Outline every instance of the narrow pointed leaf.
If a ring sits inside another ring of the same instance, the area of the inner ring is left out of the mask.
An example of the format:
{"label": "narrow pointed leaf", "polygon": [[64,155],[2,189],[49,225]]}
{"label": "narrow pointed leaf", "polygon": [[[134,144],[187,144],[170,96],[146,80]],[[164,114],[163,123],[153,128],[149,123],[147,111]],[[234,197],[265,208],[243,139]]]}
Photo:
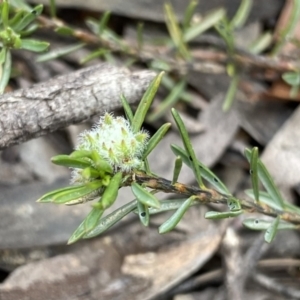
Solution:
{"label": "narrow pointed leaf", "polygon": [[259,194],[258,169],[258,148],[256,147],[254,147],[251,152],[250,163],[250,173],[252,184],[253,191],[255,196],[255,202],[258,203],[259,201]]}
{"label": "narrow pointed leaf", "polygon": [[149,86],[142,98],[140,102],[133,118],[132,124],[132,128],[134,132],[138,132],[140,129],[145,119],[145,117],[151,105],[159,86],[161,81],[162,75],[163,77],[164,72],[162,72],[156,76]]}
{"label": "narrow pointed leaf", "polygon": [[135,182],[133,182],[131,186],[132,191],[134,195],[137,199],[139,201],[145,205],[147,205],[151,207],[158,208],[160,207],[160,203],[158,199],[152,194],[144,188]]}
{"label": "narrow pointed leaf", "polygon": [[182,160],[180,156],[176,157],[173,173],[172,184],[176,183],[178,180],[179,175],[182,168]]}
{"label": "narrow pointed leaf", "polygon": [[[243,221],[243,225],[248,228],[252,230],[259,230],[259,231],[263,230],[267,230],[271,225],[273,221],[271,220],[265,220],[253,218],[250,218]],[[297,229],[299,229],[299,225],[297,225],[290,223],[282,221],[280,221],[278,225],[278,230]]]}
{"label": "narrow pointed leaf", "polygon": [[55,2],[57,1],[53,0],[50,0],[50,12],[51,18],[56,18],[56,4]]}
{"label": "narrow pointed leaf", "polygon": [[55,59],[63,56],[76,51],[77,50],[83,48],[85,45],[85,43],[78,43],[80,44],[71,45],[61,48],[53,50],[45,54],[41,55],[38,56],[36,60],[38,62],[44,62],[46,61]]}
{"label": "narrow pointed leaf", "polygon": [[[74,243],[80,239],[84,237],[83,236],[93,230],[99,221],[101,217],[101,210],[98,209],[100,208],[93,208],[87,216],[81,223],[71,236],[68,241],[68,245]],[[92,229],[87,231],[88,227],[93,227]],[[95,225],[94,222],[97,218],[98,220]]]}
{"label": "narrow pointed leaf", "polygon": [[115,201],[117,197],[119,188],[122,181],[122,172],[118,172],[113,176],[105,190],[101,198],[101,205],[103,209],[106,209],[112,205]]}
{"label": "narrow pointed leaf", "polygon": [[192,160],[191,167],[195,173],[196,179],[200,187],[200,188],[205,189],[205,187],[202,181],[202,180],[200,172],[200,167],[194,151],[189,137],[187,131],[183,122],[180,116],[177,111],[173,108],[171,111],[179,131],[186,151],[188,155],[191,159]]}
{"label": "narrow pointed leaf", "polygon": [[224,102],[222,107],[225,112],[229,110],[231,107],[234,101],[234,100],[238,86],[239,80],[239,75],[237,74],[235,74],[231,79],[230,85],[227,91]]}
{"label": "narrow pointed leaf", "polygon": [[122,94],[121,96],[121,100],[123,108],[125,112],[126,116],[130,123],[131,124],[132,124],[133,118],[133,113],[129,104],[125,96]]}
{"label": "narrow pointed leaf", "polygon": [[[164,200],[160,201],[161,206],[159,207],[161,208],[156,208],[150,207],[149,209],[149,213],[150,215],[172,210],[178,209],[187,199],[185,198],[183,199],[178,199]],[[196,201],[193,201],[190,205],[191,206],[198,205],[200,204]]]}
{"label": "narrow pointed leaf", "polygon": [[14,27],[14,31],[18,32],[22,30],[33,21],[41,14],[43,9],[43,5],[38,5],[32,10],[26,14],[24,16]]}
{"label": "narrow pointed leaf", "polygon": [[89,232],[85,234],[84,234],[83,238],[85,239],[87,238],[91,238],[99,235],[107,230],[131,212],[137,207],[137,202],[138,201],[134,200],[130,202],[117,209],[111,213],[104,217],[100,219],[97,225]]}
{"label": "narrow pointed leaf", "polygon": [[234,217],[238,216],[244,212],[241,209],[240,211],[222,212],[210,211],[205,214],[205,218],[208,219],[221,219]]}
{"label": "narrow pointed leaf", "polygon": [[102,182],[101,180],[97,180],[83,185],[70,187],[50,192],[41,197],[37,202],[47,203],[48,202],[52,202],[58,204],[65,204],[72,201],[84,198],[89,196],[98,190],[102,187]]}
{"label": "narrow pointed leaf", "polygon": [[98,33],[100,36],[107,27],[107,25],[111,15],[111,12],[110,11],[106,11],[101,18],[100,22],[99,23],[98,29]]}
{"label": "narrow pointed leaf", "polygon": [[192,41],[194,39],[210,28],[214,26],[226,15],[226,11],[222,8],[220,8],[210,13],[202,19],[199,23],[189,27],[184,33],[183,40],[186,42]]}
{"label": "narrow pointed leaf", "polygon": [[[264,165],[261,161],[262,160],[258,159],[258,175],[260,180],[264,186],[268,193],[276,204],[283,209],[285,205],[284,206],[284,201],[270,174],[269,173]],[[251,151],[248,149],[246,149],[245,152],[246,157],[249,162],[250,162],[251,155]]]}
{"label": "narrow pointed leaf", "polygon": [[21,49],[24,49],[29,50],[35,52],[41,52],[45,51],[49,48],[50,44],[47,42],[40,41],[32,39],[21,39]]}
{"label": "narrow pointed leaf", "polygon": [[[282,209],[277,203],[273,201],[271,197],[267,192],[263,191],[259,191],[259,197],[260,201],[277,210],[282,210]],[[297,206],[290,203],[286,201],[284,201],[284,208],[285,210],[299,214],[300,214],[300,208]],[[247,195],[254,200],[255,198],[254,193],[252,189],[248,189],[250,190],[245,190],[246,195]]]}
{"label": "narrow pointed leaf", "polygon": [[278,230],[278,227],[280,219],[278,215],[273,221],[269,228],[267,229],[265,233],[264,238],[267,243],[271,243],[275,237]]}
{"label": "narrow pointed leaf", "polygon": [[190,206],[194,199],[193,196],[183,202],[183,203],[169,219],[162,224],[159,228],[159,233],[162,234],[166,233],[174,229],[176,226],[180,221],[187,210]]}
{"label": "narrow pointed leaf", "polygon": [[183,58],[188,59],[190,58],[190,54],[186,45],[183,39],[183,34],[180,28],[174,12],[173,8],[170,3],[166,3],[164,6],[166,25],[167,27],[172,40],[179,52],[182,56]]}
{"label": "narrow pointed leaf", "polygon": [[11,72],[11,65],[12,61],[11,58],[11,54],[9,50],[7,49],[6,48],[5,60],[4,64],[2,66],[2,74],[0,80],[0,95],[3,94],[6,87],[9,81]]}
{"label": "narrow pointed leaf", "polygon": [[137,26],[137,39],[138,51],[140,52],[142,50],[144,42],[143,37],[143,35],[144,23],[139,22]]}
{"label": "narrow pointed leaf", "polygon": [[171,126],[171,123],[166,123],[161,126],[150,139],[147,144],[147,147],[144,152],[142,156],[142,159],[144,159],[151,153],[153,149],[155,149],[158,144],[163,138]]}
{"label": "narrow pointed leaf", "polygon": [[2,23],[5,29],[8,25],[9,11],[9,5],[8,1],[4,0],[2,3],[1,8],[1,13]]}
{"label": "narrow pointed leaf", "polygon": [[148,206],[138,201],[137,207],[138,213],[139,218],[142,224],[147,227],[148,225],[149,227],[149,221],[150,219],[149,214],[149,210]]}
{"label": "narrow pointed leaf", "polygon": [[84,226],[85,234],[89,232],[94,229],[97,224],[98,224],[101,217],[103,215],[104,209],[98,208],[99,207],[94,207],[89,215],[85,218],[84,222]]}
{"label": "narrow pointed leaf", "polygon": [[199,2],[195,0],[191,0],[186,9],[184,15],[183,22],[183,30],[184,32],[190,27],[191,23],[193,17],[195,12],[195,8],[197,7],[198,3]]}
{"label": "narrow pointed leaf", "polygon": [[166,114],[167,111],[178,102],[178,101],[185,90],[186,84],[186,79],[182,80],[172,88],[170,93],[169,94],[155,109],[149,116],[147,119],[148,122],[154,122]]}
{"label": "narrow pointed leaf", "polygon": [[71,156],[67,155],[58,155],[51,158],[51,162],[57,165],[66,166],[64,167],[78,168],[83,169],[91,166],[92,163],[89,161],[85,159],[81,158],[72,158]]}
{"label": "narrow pointed leaf", "polygon": [[69,157],[75,159],[89,157],[91,156],[91,151],[87,150],[77,150],[73,151],[72,153],[70,153]]}
{"label": "narrow pointed leaf", "polygon": [[249,52],[255,54],[259,54],[266,50],[271,44],[273,40],[273,34],[269,31],[262,34],[252,43],[251,44],[248,49]]}
{"label": "narrow pointed leaf", "polygon": [[241,28],[245,23],[251,11],[252,5],[253,5],[252,0],[242,0],[237,12],[233,18],[230,23],[233,29],[234,28]]}
{"label": "narrow pointed leaf", "polygon": [[[201,176],[206,180],[220,192],[225,194],[230,195],[230,192],[222,181],[208,168],[198,160],[197,161],[201,172]],[[179,155],[181,157],[183,161],[188,167],[192,168],[192,163],[189,158],[186,151],[180,147],[176,145],[172,144],[171,149],[175,155]]]}

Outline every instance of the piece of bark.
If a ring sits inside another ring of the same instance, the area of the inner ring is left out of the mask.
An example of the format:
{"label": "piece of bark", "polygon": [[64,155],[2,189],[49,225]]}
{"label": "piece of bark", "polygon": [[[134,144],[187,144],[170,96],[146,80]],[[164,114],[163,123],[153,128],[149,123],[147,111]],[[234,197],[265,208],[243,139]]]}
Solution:
{"label": "piece of bark", "polygon": [[13,272],[6,282],[0,286],[0,299],[5,300],[13,300],[17,299],[28,300],[41,300],[45,299],[50,300],[58,300],[77,299],[77,296],[85,294],[89,292],[89,269],[84,265],[80,261],[74,254],[68,254],[44,260],[43,262],[32,263],[22,267]]}
{"label": "piece of bark", "polygon": [[155,71],[139,71],[131,72],[126,68],[113,66],[105,63],[96,66],[88,67],[72,73],[54,78],[46,82],[37,84],[29,89],[18,90],[11,93],[4,94],[0,98],[0,108],[1,112],[0,121],[0,149],[46,134],[68,125],[81,122],[97,114],[112,110],[121,107],[120,95],[123,94],[131,104],[139,101],[155,75]]}

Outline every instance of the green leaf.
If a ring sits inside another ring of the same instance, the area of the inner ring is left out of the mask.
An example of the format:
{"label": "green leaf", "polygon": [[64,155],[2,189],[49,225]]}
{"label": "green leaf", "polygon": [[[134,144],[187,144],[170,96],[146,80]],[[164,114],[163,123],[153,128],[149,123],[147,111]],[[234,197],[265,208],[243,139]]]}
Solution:
{"label": "green leaf", "polygon": [[11,72],[11,63],[12,63],[11,59],[11,55],[10,51],[6,48],[4,48],[5,54],[2,54],[2,59],[4,55],[5,57],[5,61],[3,65],[2,66],[2,74],[0,80],[0,95],[4,93],[6,87],[9,81]]}
{"label": "green leaf", "polygon": [[172,88],[170,93],[168,95],[154,110],[149,116],[146,120],[151,123],[156,121],[160,118],[165,115],[168,110],[181,98],[181,96],[185,90],[186,86],[186,81],[187,80],[183,79]]}
{"label": "green leaf", "polygon": [[[197,161],[201,171],[201,176],[213,186],[220,192],[226,194],[226,195],[230,195],[230,191],[229,191],[224,183],[208,168],[198,160]],[[188,167],[192,168],[192,163],[189,158],[186,151],[180,147],[176,145],[172,144],[171,148],[174,154],[181,157],[183,161]]]}
{"label": "green leaf", "polygon": [[[277,203],[273,201],[271,197],[267,192],[263,191],[259,191],[259,199],[262,203],[266,204],[272,208],[277,210],[281,210],[281,208]],[[256,195],[255,197],[253,189],[249,189],[244,191],[246,195],[253,199],[254,200],[256,200]]]}
{"label": "green leaf", "polygon": [[10,5],[11,5],[16,8],[19,9],[25,10],[25,11],[29,12],[33,9],[32,8],[31,6],[24,2],[24,0],[11,0],[9,1]]}
{"label": "green leaf", "polygon": [[230,24],[232,27],[233,28],[241,28],[245,23],[248,18],[253,4],[252,0],[242,0],[237,12],[231,21]]}
{"label": "green leaf", "polygon": [[[68,241],[68,245],[69,245],[76,242],[77,241],[82,238],[87,234],[95,229],[96,226],[100,219],[103,212],[101,209],[97,208],[93,208],[89,214],[87,216],[81,223],[75,231],[71,236]],[[88,229],[91,228],[90,230]]]}
{"label": "green leaf", "polygon": [[29,50],[35,52],[42,52],[47,50],[50,45],[50,43],[36,40],[30,39],[21,39],[21,49],[24,49]]}
{"label": "green leaf", "polygon": [[[260,202],[262,202],[274,209],[279,210],[283,209],[277,204],[277,203],[273,201],[271,197],[267,192],[263,191],[259,191],[259,196]],[[290,203],[286,201],[284,201],[284,206],[286,211],[293,212],[299,214],[300,214],[300,208],[297,206]],[[248,189],[250,190],[245,190],[246,196],[247,194],[250,198],[255,199],[254,193],[252,189]]]}
{"label": "green leaf", "polygon": [[278,227],[280,219],[278,215],[273,221],[269,228],[267,229],[265,233],[264,238],[267,243],[271,243],[275,237],[278,230]]}
{"label": "green leaf", "polygon": [[85,178],[87,180],[93,179],[101,177],[101,174],[97,170],[92,167],[88,167],[84,169],[83,169],[81,174],[83,178]]}
{"label": "green leaf", "polygon": [[223,19],[226,14],[226,11],[222,8],[215,10],[203,18],[199,23],[189,27],[184,33],[183,38],[184,41],[187,42],[191,41],[204,32],[210,28],[216,25]]}
{"label": "green leaf", "polygon": [[172,184],[172,185],[176,183],[178,179],[180,172],[182,168],[182,160],[180,156],[176,157],[173,173]]}
{"label": "green leaf", "polygon": [[159,228],[159,233],[162,234],[166,233],[174,229],[176,226],[180,221],[187,210],[190,206],[194,199],[193,195],[183,202],[183,203],[169,219],[162,224]]}
{"label": "green leaf", "polygon": [[195,173],[196,179],[201,189],[206,189],[206,188],[203,183],[202,180],[200,172],[200,167],[194,151],[185,126],[180,116],[177,111],[173,108],[172,108],[171,112],[178,128],[182,140],[186,151],[189,157],[191,158],[192,162],[191,167]]}
{"label": "green leaf", "polygon": [[133,182],[131,186],[132,191],[137,200],[145,205],[156,208],[158,208],[160,207],[160,203],[158,199],[144,188],[135,182]]}
{"label": "green leaf", "polygon": [[176,18],[173,8],[170,3],[165,3],[164,7],[166,24],[168,30],[173,42],[181,55],[183,58],[188,59],[190,58],[190,54],[186,45],[183,39],[183,35]]}
{"label": "green leaf", "polygon": [[143,33],[144,23],[140,22],[139,22],[137,26],[137,39],[138,51],[140,52],[142,50],[144,42],[143,39]]}
{"label": "green leaf", "polygon": [[142,156],[142,159],[144,159],[147,157],[163,138],[171,126],[171,123],[165,123],[160,127],[150,139],[148,142],[147,147],[144,152]]}
{"label": "green leaf", "polygon": [[300,73],[298,72],[286,72],[282,75],[282,79],[288,84],[292,86],[299,86],[300,84]]}
{"label": "green leaf", "polygon": [[125,112],[126,116],[130,123],[131,124],[132,124],[133,118],[133,113],[129,104],[129,103],[124,95],[122,93],[121,98],[121,100],[123,108]]}
{"label": "green leaf", "polygon": [[234,43],[233,30],[229,23],[229,22],[226,16],[216,24],[215,28],[224,40],[226,44],[227,48],[227,52],[231,55],[233,54],[234,50]]}
{"label": "green leaf", "polygon": [[77,204],[78,203],[83,202],[85,198],[95,194],[94,193],[102,187],[102,182],[101,180],[97,180],[85,184],[83,185],[67,187],[50,192],[44,195],[39,199],[36,201],[42,203],[47,203],[51,202],[57,204],[73,204],[75,200]]}
{"label": "green leaf", "polygon": [[252,43],[251,44],[248,49],[249,52],[255,54],[259,54],[266,50],[272,44],[273,38],[273,34],[269,31],[262,34]]}
{"label": "green leaf", "polygon": [[134,132],[138,132],[140,129],[144,121],[146,115],[151,105],[159,86],[161,81],[162,75],[163,77],[164,72],[162,72],[156,76],[153,80],[144,94],[140,102],[133,118],[132,124],[132,128]]}
{"label": "green leaf", "polygon": [[[164,200],[160,201],[161,206],[159,207],[161,208],[156,208],[150,207],[149,210],[149,214],[151,215],[161,213],[163,212],[177,209],[182,206],[182,205],[187,199],[185,198],[183,199],[176,199]],[[193,201],[190,205],[190,206],[199,205],[199,202],[195,201]],[[137,213],[137,211],[134,211],[134,213]]]}
{"label": "green leaf", "polygon": [[197,7],[198,3],[199,2],[195,0],[191,0],[185,11],[183,21],[183,30],[184,32],[190,27],[191,23],[193,17],[195,12],[195,8]]}
{"label": "green leaf", "polygon": [[22,30],[32,22],[41,14],[43,9],[43,5],[38,5],[32,10],[24,15],[22,19],[16,24],[15,25],[13,29],[14,29],[14,31],[18,32]]}
{"label": "green leaf", "polygon": [[118,172],[113,176],[105,190],[101,198],[101,206],[103,209],[107,209],[109,207],[114,203],[117,197],[119,188],[121,184],[122,180],[123,177],[122,172]]}
{"label": "green leaf", "polygon": [[7,50],[7,48],[3,47],[0,51],[0,65],[1,65],[5,62]]}
{"label": "green leaf", "polygon": [[85,234],[89,232],[94,229],[97,224],[98,224],[101,217],[103,215],[104,209],[98,207],[94,207],[87,217],[85,218],[84,223],[84,232]]}
{"label": "green leaf", "polygon": [[9,14],[9,5],[7,0],[4,0],[1,6],[1,13],[2,23],[5,29],[9,24],[8,22]]}
{"label": "green leaf", "polygon": [[14,15],[8,22],[8,26],[12,28],[14,31],[15,29],[15,27],[27,13],[27,12],[23,10],[18,10],[20,11],[17,11]]}
{"label": "green leaf", "polygon": [[83,169],[91,166],[92,164],[92,162],[82,158],[73,158],[72,156],[66,155],[58,155],[51,158],[51,162],[54,164],[63,166],[67,167]]}
{"label": "green leaf", "polygon": [[50,14],[51,18],[56,18],[56,1],[54,0],[50,0]]}
{"label": "green leaf", "polygon": [[38,62],[42,62],[58,58],[59,57],[66,55],[84,47],[85,45],[84,43],[80,43],[78,44],[72,45],[64,47],[59,49],[53,50],[45,54],[41,55],[38,56],[36,60]]}
{"label": "green leaf", "polygon": [[61,26],[57,28],[54,31],[58,33],[59,34],[66,36],[71,36],[73,35],[75,30],[72,28],[68,26]]}
{"label": "green leaf", "polygon": [[222,105],[223,111],[227,112],[231,107],[233,103],[238,86],[239,80],[239,75],[237,74],[235,74],[231,79],[230,85],[227,91],[224,102],[223,103],[223,107]]}
{"label": "green leaf", "polygon": [[[258,166],[258,175],[260,180],[267,191],[268,193],[276,204],[282,209],[285,207],[284,201],[270,174],[269,173],[264,165],[261,161],[262,160],[258,159],[257,168]],[[245,149],[245,155],[248,161],[250,162],[251,155],[251,151],[249,149]]]}
{"label": "green leaf", "polygon": [[223,212],[210,211],[205,214],[205,218],[208,219],[221,219],[234,217],[238,216],[244,212],[241,210],[237,211]]}
{"label": "green leaf", "polygon": [[98,49],[92,52],[82,59],[80,60],[80,64],[84,64],[96,58],[103,57],[109,52],[109,50],[104,48],[99,48],[101,49]]}
{"label": "green leaf", "polygon": [[109,11],[105,11],[101,19],[100,20],[98,27],[98,35],[101,35],[107,27],[107,24],[110,18],[111,14],[111,12]]}
{"label": "green leaf", "polygon": [[300,1],[294,0],[295,1],[291,1],[292,8],[291,9],[291,14],[288,19],[288,21],[285,27],[281,30],[280,34],[280,38],[274,47],[271,54],[273,56],[277,55],[281,50],[287,41],[289,41],[296,27],[299,20],[300,14]]}
{"label": "green leaf", "polygon": [[258,175],[258,148],[256,147],[254,147],[251,152],[250,163],[250,174],[252,183],[252,187],[254,192],[255,198],[255,202],[258,203],[259,201],[259,194]]}
{"label": "green leaf", "polygon": [[89,232],[85,234],[84,234],[83,238],[85,239],[87,238],[91,238],[99,235],[107,230],[122,219],[123,218],[136,208],[137,204],[137,200],[134,200],[130,202],[117,209],[111,213],[99,220],[98,224]]}
{"label": "green leaf", "polygon": [[[272,220],[266,220],[254,218],[250,218],[243,221],[243,225],[248,228],[252,230],[260,230],[258,231],[267,230],[271,226],[274,221]],[[278,225],[278,230],[297,229],[299,229],[299,225],[297,225],[283,221],[280,221]]]}
{"label": "green leaf", "polygon": [[139,201],[138,201],[137,205],[138,215],[141,222],[145,227],[149,226],[149,220],[150,222],[149,213],[149,209],[147,205],[145,205]]}

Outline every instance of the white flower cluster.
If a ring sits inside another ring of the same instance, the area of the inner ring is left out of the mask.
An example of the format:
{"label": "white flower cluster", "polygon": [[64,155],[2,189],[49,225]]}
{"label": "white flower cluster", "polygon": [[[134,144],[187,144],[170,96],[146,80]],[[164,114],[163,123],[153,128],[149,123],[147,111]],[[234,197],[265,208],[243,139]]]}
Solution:
{"label": "white flower cluster", "polygon": [[143,168],[143,162],[141,158],[143,152],[147,144],[149,134],[143,130],[136,133],[133,132],[129,122],[124,117],[115,117],[108,113],[101,117],[98,123],[89,131],[83,132],[79,137],[79,143],[76,150],[96,150],[102,158],[106,160],[111,165],[115,171],[121,170],[122,171],[129,171],[133,169],[139,169]]}

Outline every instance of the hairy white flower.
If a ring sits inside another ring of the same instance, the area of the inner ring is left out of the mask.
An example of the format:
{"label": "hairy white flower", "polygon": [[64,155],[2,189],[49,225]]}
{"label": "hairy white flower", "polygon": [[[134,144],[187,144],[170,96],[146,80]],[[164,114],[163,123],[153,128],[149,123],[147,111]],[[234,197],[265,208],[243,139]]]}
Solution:
{"label": "hairy white flower", "polygon": [[119,170],[124,171],[129,171],[133,169],[139,169],[143,168],[143,163],[141,156],[147,144],[149,134],[143,130],[136,133],[133,132],[129,122],[124,117],[115,117],[111,114],[107,113],[101,117],[98,123],[89,131],[83,132],[79,137],[79,143],[76,150],[96,150],[102,158],[106,160],[111,165],[115,171]]}

